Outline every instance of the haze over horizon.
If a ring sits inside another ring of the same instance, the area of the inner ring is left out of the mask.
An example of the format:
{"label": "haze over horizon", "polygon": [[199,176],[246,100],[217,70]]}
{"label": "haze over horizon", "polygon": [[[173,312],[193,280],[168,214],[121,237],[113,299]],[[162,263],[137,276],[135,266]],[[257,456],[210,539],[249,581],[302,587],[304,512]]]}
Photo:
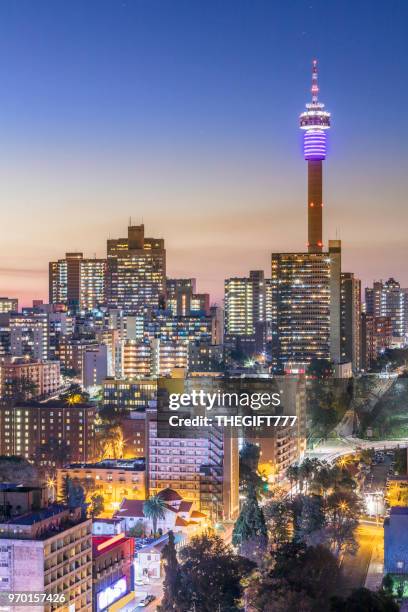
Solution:
{"label": "haze over horizon", "polygon": [[320,97],[332,115],[328,158],[324,165],[324,240],[342,238],[344,271],[353,271],[365,284],[392,276],[408,287],[407,194],[408,129],[407,106],[408,41],[405,30],[408,17],[408,4],[398,0],[390,9],[380,0],[337,3],[299,0],[276,6],[266,0],[225,0],[221,3],[155,0],[68,2],[4,0],[0,7],[0,198],[2,214],[0,228],[0,294],[19,298],[24,306],[34,298],[48,299],[48,261],[63,257],[66,251],[82,250],[86,256],[106,256],[106,238],[126,235],[129,216],[135,224],[144,222],[147,236],[165,237],[168,276],[196,277],[199,292],[210,291],[213,302],[222,300],[224,277],[247,275],[250,269],[270,270],[270,252],[307,249],[306,166],[302,156],[298,117],[310,97],[311,59],[319,59]]}

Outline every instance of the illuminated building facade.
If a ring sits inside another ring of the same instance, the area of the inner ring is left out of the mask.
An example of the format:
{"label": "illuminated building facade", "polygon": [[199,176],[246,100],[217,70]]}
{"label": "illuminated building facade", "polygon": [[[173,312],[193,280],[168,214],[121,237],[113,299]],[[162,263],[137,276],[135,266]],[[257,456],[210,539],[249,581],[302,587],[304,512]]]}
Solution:
{"label": "illuminated building facade", "polygon": [[373,282],[373,287],[366,288],[365,293],[366,313],[375,317],[390,317],[392,324],[392,334],[396,337],[404,337],[408,332],[408,296],[406,290],[400,287],[400,283],[393,278],[389,278],[386,282],[380,281]]}
{"label": "illuminated building facade", "polygon": [[376,317],[366,313],[362,313],[361,318],[361,366],[364,370],[368,370],[379,355],[384,351],[391,346],[393,337],[392,328],[392,322],[390,317]]}
{"label": "illuminated building facade", "polygon": [[95,439],[94,426],[96,415],[96,409],[94,405],[79,404],[75,405],[69,405],[64,402],[49,401],[44,403],[31,402],[12,406],[0,403],[0,454],[7,456],[17,455],[46,466],[58,466],[67,461],[89,461],[94,459],[95,449]]}
{"label": "illuminated building facade", "polygon": [[272,346],[272,360],[274,369],[279,372],[305,372],[308,365],[313,359],[321,359],[330,360],[337,364],[341,363],[341,242],[337,240],[330,240],[328,250],[323,252],[322,197],[322,176],[323,162],[326,157],[326,133],[330,126],[330,113],[324,110],[324,104],[318,101],[317,63],[314,59],[312,70],[312,101],[306,105],[306,109],[300,116],[300,127],[304,134],[304,157],[308,164],[308,252],[286,253],[272,253],[272,266],[271,283],[268,289],[268,314],[272,320],[273,339]]}
{"label": "illuminated building facade", "polygon": [[55,504],[12,518],[5,522],[0,523],[0,558],[1,576],[0,591],[45,593],[49,595],[58,593],[64,595],[64,600],[58,604],[34,605],[25,604],[27,609],[31,608],[43,612],[74,610],[80,612],[90,612],[92,608],[92,550],[91,519],[84,518],[80,508],[69,509],[65,506]]}
{"label": "illuminated building facade", "polygon": [[105,303],[106,260],[102,259],[84,259],[82,252],[66,253],[65,258],[49,263],[49,301],[53,304],[61,303],[66,305],[73,310],[91,310],[101,304]]}
{"label": "illuminated building facade", "polygon": [[66,476],[78,481],[87,483],[87,490],[103,495],[105,511],[109,516],[118,508],[123,498],[146,500],[146,481],[145,462],[144,458],[132,458],[130,459],[105,459],[96,463],[73,463],[57,470],[57,490],[62,491],[63,481]]}
{"label": "illuminated building facade", "polygon": [[122,379],[106,378],[103,382],[103,405],[113,407],[122,410],[133,411],[147,406],[149,402],[155,399],[157,394],[157,384],[156,380],[148,379]]}
{"label": "illuminated building facade", "polygon": [[358,372],[361,366],[361,281],[354,277],[353,273],[345,272],[341,274],[341,356],[342,362],[350,362],[354,373]]}
{"label": "illuminated building facade", "polygon": [[164,304],[165,295],[166,261],[166,254],[163,239],[146,238],[144,234],[144,225],[128,227],[128,238],[110,239],[107,243],[107,299],[110,306],[122,309],[128,313],[142,313],[149,309],[154,309]]}
{"label": "illuminated building facade", "polygon": [[24,314],[11,314],[9,319],[10,339],[10,354],[14,357],[22,357],[39,361],[45,361],[48,357],[48,326],[47,315],[43,313],[26,315]]}
{"label": "illuminated building facade", "polygon": [[154,495],[167,488],[174,489],[184,500],[195,502],[196,508],[214,518],[228,520],[236,518],[239,507],[238,493],[239,479],[238,439],[226,434],[222,428],[212,427],[210,431],[202,429],[202,437],[195,427],[195,438],[166,438],[158,435],[157,420],[157,410],[147,409],[148,483],[149,495]]}
{"label": "illuminated building facade", "polygon": [[3,313],[18,312],[18,298],[0,297],[0,314]]}
{"label": "illuminated building facade", "polygon": [[127,597],[131,592],[133,588],[133,579],[134,539],[125,537],[124,533],[120,533],[112,536],[92,536],[93,562],[93,572],[92,576],[93,588],[93,611],[100,612],[104,610],[110,610],[114,603],[118,606],[123,605],[127,602]]}
{"label": "illuminated building facade", "polygon": [[107,376],[108,362],[108,347],[104,344],[97,344],[86,347],[83,353],[82,366],[82,383],[85,388],[100,385]]}
{"label": "illuminated building facade", "polygon": [[209,314],[210,304],[210,298],[209,294],[196,294],[196,280],[194,279],[166,279],[166,307],[171,310],[173,315],[182,316],[186,316],[194,313]]}
{"label": "illuminated building facade", "polygon": [[16,393],[20,398],[25,400],[44,397],[56,393],[59,389],[61,385],[60,366],[59,361],[29,362],[25,359],[17,358],[12,361],[6,360],[0,366],[0,397],[7,398],[15,397]]}
{"label": "illuminated building facade", "polygon": [[231,348],[238,348],[248,354],[256,352],[261,352],[265,349],[266,331],[266,285],[263,271],[250,271],[249,277],[235,278],[226,279],[224,285],[224,326],[224,339],[227,346]]}
{"label": "illuminated building facade", "polygon": [[330,113],[324,110],[325,105],[318,100],[319,89],[318,85],[317,62],[314,59],[312,69],[312,85],[311,89],[312,97],[311,103],[306,104],[306,109],[300,116],[300,127],[304,133],[304,157],[308,164],[308,252],[313,253],[323,252],[323,234],[322,219],[323,197],[322,180],[323,162],[326,157],[327,146],[326,141],[326,133],[330,126]]}
{"label": "illuminated building facade", "polygon": [[273,297],[276,315],[274,326],[276,330],[276,338],[272,351],[274,367],[279,371],[304,371],[309,363],[314,359],[330,359],[336,363],[340,363],[340,292],[341,246],[340,241],[329,241],[329,252],[304,253],[272,253],[272,269]]}
{"label": "illuminated building facade", "polygon": [[125,341],[123,348],[123,376],[125,379],[130,378],[145,378],[169,375],[174,368],[187,368],[188,364],[188,340],[175,341],[152,338],[151,340],[139,341]]}
{"label": "illuminated building facade", "polygon": [[[285,479],[287,469],[290,465],[303,460],[306,449],[306,382],[304,376],[275,376],[273,380],[279,390],[283,415],[296,415],[297,419],[295,426],[284,425],[272,429],[266,436],[264,431],[258,436],[246,436],[246,440],[258,446],[260,450],[259,471],[267,477],[270,483],[276,483]],[[265,392],[264,382],[259,381],[259,392]],[[252,390],[258,390],[256,381],[252,381]]]}

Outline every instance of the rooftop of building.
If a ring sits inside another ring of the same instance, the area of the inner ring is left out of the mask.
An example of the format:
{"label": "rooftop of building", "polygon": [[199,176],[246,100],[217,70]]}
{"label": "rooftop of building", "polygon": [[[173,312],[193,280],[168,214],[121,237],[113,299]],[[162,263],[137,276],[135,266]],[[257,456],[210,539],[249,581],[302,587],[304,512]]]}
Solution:
{"label": "rooftop of building", "polygon": [[[159,538],[150,542],[146,545],[141,547],[138,551],[138,553],[144,553],[142,554],[153,552],[161,552],[168,542],[169,537],[168,532]],[[182,533],[178,532],[173,534],[176,546],[181,542],[187,538]]]}
{"label": "rooftop of building", "polygon": [[159,492],[157,495],[159,497],[164,501],[181,501],[182,497],[174,490],[168,487]]}
{"label": "rooftop of building", "polygon": [[89,409],[91,408],[96,409],[96,405],[89,402],[69,404],[66,400],[51,399],[47,399],[42,401],[31,400],[20,402],[13,406],[13,409],[17,409],[21,408],[25,409],[42,407],[40,408],[45,409],[61,409],[78,410]]}
{"label": "rooftop of building", "polygon": [[40,510],[30,512],[14,517],[3,523],[3,525],[11,524],[14,525],[31,525],[45,520],[59,514],[67,509],[66,505],[60,504],[54,504]]}
{"label": "rooftop of building", "polygon": [[39,510],[31,511],[22,514],[0,523],[0,539],[18,539],[45,540],[65,531],[70,528],[78,525],[88,520],[83,514],[81,508],[70,509],[66,505],[60,504],[52,504]]}
{"label": "rooftop of building", "polygon": [[392,506],[390,510],[390,516],[399,515],[408,515],[408,507],[404,506]]}
{"label": "rooftop of building", "polygon": [[43,490],[41,486],[27,486],[19,484],[13,483],[0,483],[0,491],[4,493],[26,493],[34,491],[39,491]]}
{"label": "rooftop of building", "polygon": [[93,558],[97,557],[113,550],[117,547],[129,542],[130,538],[126,537],[124,533],[120,533],[120,534],[104,536],[97,536],[93,535],[92,540]]}
{"label": "rooftop of building", "polygon": [[144,471],[146,463],[145,458],[132,458],[128,459],[106,459],[93,463],[70,463],[64,470],[71,469],[109,469],[131,471]]}

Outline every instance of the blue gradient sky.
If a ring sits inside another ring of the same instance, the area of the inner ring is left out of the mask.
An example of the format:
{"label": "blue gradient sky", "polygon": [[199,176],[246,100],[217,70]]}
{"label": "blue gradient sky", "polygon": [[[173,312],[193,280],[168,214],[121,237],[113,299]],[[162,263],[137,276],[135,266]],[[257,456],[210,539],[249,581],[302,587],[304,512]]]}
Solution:
{"label": "blue gradient sky", "polygon": [[269,269],[269,252],[306,248],[306,164],[302,159],[297,118],[309,96],[311,58],[319,58],[321,97],[333,115],[329,158],[325,165],[325,238],[340,236],[343,241],[343,269],[354,271],[366,283],[392,274],[408,287],[407,195],[408,127],[408,3],[404,1],[372,1],[174,0],[1,0],[0,11],[0,295],[18,295],[24,302],[47,295],[47,262],[73,249],[104,256],[106,238],[125,234],[129,215],[135,223],[144,221],[147,234],[166,238],[169,275],[197,276],[199,290],[210,290],[215,299],[221,299],[224,277],[245,274],[252,268]]}

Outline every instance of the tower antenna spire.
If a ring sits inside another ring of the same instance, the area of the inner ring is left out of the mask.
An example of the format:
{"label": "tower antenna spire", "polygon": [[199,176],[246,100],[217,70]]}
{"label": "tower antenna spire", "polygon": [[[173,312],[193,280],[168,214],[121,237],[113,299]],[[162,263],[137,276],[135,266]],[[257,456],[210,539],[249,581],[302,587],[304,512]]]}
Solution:
{"label": "tower antenna spire", "polygon": [[312,85],[311,89],[312,97],[312,103],[315,104],[318,102],[318,94],[319,90],[318,83],[318,76],[317,61],[315,58],[312,63]]}

